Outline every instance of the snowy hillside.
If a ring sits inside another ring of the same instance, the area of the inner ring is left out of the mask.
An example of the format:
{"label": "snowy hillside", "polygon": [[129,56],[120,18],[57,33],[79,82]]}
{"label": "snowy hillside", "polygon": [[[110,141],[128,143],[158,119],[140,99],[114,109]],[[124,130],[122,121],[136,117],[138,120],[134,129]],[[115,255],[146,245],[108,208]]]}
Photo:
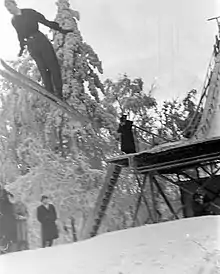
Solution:
{"label": "snowy hillside", "polygon": [[205,217],[186,219],[141,227],[101,235],[97,237],[78,243],[31,251],[22,252],[0,256],[0,273],[3,274],[51,274],[99,274],[103,273],[108,274],[156,274],[160,273],[169,274],[207,274],[220,273],[217,269],[220,264],[220,256],[219,234],[220,217],[214,216]]}

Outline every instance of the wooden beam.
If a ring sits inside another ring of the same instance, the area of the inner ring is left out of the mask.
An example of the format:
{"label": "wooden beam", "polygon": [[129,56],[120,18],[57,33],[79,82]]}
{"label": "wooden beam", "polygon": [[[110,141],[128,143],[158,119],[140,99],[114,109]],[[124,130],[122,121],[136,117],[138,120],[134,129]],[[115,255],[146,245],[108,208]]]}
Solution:
{"label": "wooden beam", "polygon": [[154,220],[158,220],[157,215],[158,215],[157,210],[157,203],[155,197],[154,189],[154,185],[152,180],[152,176],[153,176],[150,172],[149,174],[149,179],[150,183],[151,195],[153,208]]}
{"label": "wooden beam", "polygon": [[154,175],[152,178],[154,183],[156,186],[159,192],[164,199],[167,205],[171,212],[175,217],[177,219],[179,219],[178,215],[176,214],[172,206],[167,197],[163,191],[160,185],[156,179]]}
{"label": "wooden beam", "polygon": [[141,194],[141,192],[138,198],[136,209],[133,217],[132,224],[133,228],[135,225],[138,213],[141,203],[141,198],[142,200]]}
{"label": "wooden beam", "polygon": [[[213,177],[217,175],[214,174],[210,174],[209,178],[205,177],[206,178],[202,178],[196,179],[191,176],[187,173],[183,171],[182,170],[181,174],[187,177],[192,181],[193,181],[198,184],[200,187],[204,188],[211,182]],[[202,180],[204,180],[206,181],[202,184],[204,185],[200,185],[197,183]],[[217,170],[216,173],[218,172]],[[206,180],[204,179],[207,178]]]}
{"label": "wooden beam", "polygon": [[[183,184],[178,184],[177,182],[173,182],[172,180],[161,174],[158,174],[158,176],[170,182],[171,183],[172,183],[178,186],[184,191],[189,194],[192,195],[195,193],[190,191],[188,189],[184,188],[185,187],[181,185]],[[210,202],[210,204],[219,210],[220,210],[220,206],[219,206],[212,202]]]}
{"label": "wooden beam", "polygon": [[211,173],[204,167],[206,166],[201,166],[201,169],[205,172],[210,176],[211,176]]}
{"label": "wooden beam", "polygon": [[149,215],[153,223],[156,221],[154,219],[151,212],[150,207],[146,198],[144,194],[144,190],[143,192],[146,182],[147,174],[144,175],[143,183],[141,183],[136,172],[135,171],[135,175],[138,182],[139,187],[141,191],[141,196],[149,213]]}
{"label": "wooden beam", "polygon": [[175,168],[183,166],[185,166],[198,163],[205,161],[210,161],[219,159],[220,155],[220,152],[218,152],[211,156],[206,155],[199,159],[190,158],[186,159],[182,159],[181,161],[176,161],[168,162],[164,164],[157,164],[151,165],[146,167],[138,168],[138,172],[145,173],[152,171],[165,170],[170,170],[171,168]]}

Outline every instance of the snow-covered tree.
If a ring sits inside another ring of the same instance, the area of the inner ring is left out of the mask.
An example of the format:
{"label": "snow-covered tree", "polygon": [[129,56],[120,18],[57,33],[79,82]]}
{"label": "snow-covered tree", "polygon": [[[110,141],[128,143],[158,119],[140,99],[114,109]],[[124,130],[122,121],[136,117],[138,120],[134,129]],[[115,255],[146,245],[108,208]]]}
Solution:
{"label": "snow-covered tree", "polygon": [[[103,92],[103,86],[98,75],[103,73],[101,61],[99,60],[98,56],[94,51],[83,39],[76,22],[80,19],[79,12],[72,10],[68,0],[58,0],[57,2],[58,12],[55,20],[65,29],[70,29],[74,32],[64,35],[54,31],[54,47],[62,68],[63,81],[64,83],[63,90],[64,96],[69,103],[78,109],[87,110],[89,116],[91,114],[89,108],[91,106],[92,102],[97,106],[96,102],[99,102],[99,90]],[[93,97],[95,101],[94,103],[88,93]]]}
{"label": "snow-covered tree", "polygon": [[91,127],[87,127],[76,132],[74,132],[72,127],[65,121],[60,121],[60,130],[59,139],[61,137],[67,148],[66,152],[70,153],[72,149],[68,146],[70,139],[80,150],[84,152],[87,157],[95,161],[101,169],[101,161],[105,156],[105,150],[109,151],[108,144],[105,137],[107,132],[112,134],[117,126],[116,117],[107,111],[107,110],[100,102],[99,95],[104,92],[104,88],[98,76],[103,73],[102,64],[99,58],[90,45],[85,42],[78,27],[78,22],[80,18],[79,12],[70,8],[69,0],[57,0],[58,11],[55,19],[63,29],[70,29],[74,32],[64,35],[55,31],[53,33],[53,44],[61,66],[63,81],[63,95],[67,103],[89,118],[90,118],[94,126],[95,132]]}

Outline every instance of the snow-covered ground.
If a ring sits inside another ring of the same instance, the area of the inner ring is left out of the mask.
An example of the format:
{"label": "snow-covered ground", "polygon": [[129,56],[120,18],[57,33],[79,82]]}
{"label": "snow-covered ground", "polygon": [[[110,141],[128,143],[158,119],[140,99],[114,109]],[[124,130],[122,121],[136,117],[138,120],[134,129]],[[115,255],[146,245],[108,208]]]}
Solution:
{"label": "snow-covered ground", "polygon": [[158,224],[144,226],[111,233],[103,234],[94,238],[85,241],[72,244],[43,249],[21,252],[0,256],[0,274],[6,274],[75,274],[156,274],[160,273],[175,274],[209,274],[220,273],[220,266],[218,270],[218,262],[220,264],[220,254],[219,233],[220,217],[216,216],[209,216],[205,217],[186,219]]}

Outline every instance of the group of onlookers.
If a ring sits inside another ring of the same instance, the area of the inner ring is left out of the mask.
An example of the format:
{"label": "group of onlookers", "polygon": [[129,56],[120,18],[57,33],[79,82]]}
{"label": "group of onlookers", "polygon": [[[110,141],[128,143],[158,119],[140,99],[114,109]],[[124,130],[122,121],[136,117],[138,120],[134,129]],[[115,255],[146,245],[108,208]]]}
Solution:
{"label": "group of onlookers", "polygon": [[[28,219],[29,215],[26,204],[14,196],[11,192],[1,189],[0,202],[0,254],[5,253],[19,251],[29,249],[28,232]],[[49,201],[48,196],[44,195],[41,198],[41,205],[37,207],[36,216],[41,225],[41,231],[42,247],[52,246],[53,240],[59,238],[56,222],[57,216],[55,207]]]}

